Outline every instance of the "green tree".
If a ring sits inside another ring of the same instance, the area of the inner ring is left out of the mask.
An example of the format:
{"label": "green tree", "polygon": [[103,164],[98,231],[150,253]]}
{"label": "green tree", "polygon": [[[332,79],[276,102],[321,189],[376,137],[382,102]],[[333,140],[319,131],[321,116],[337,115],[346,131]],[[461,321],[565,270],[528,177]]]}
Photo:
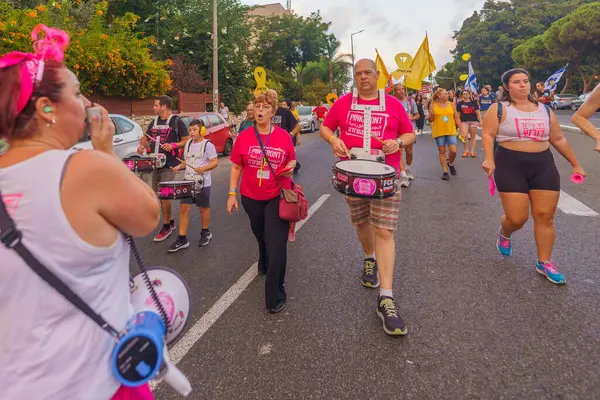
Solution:
{"label": "green tree", "polygon": [[580,7],[568,15],[552,24],[544,36],[544,43],[547,49],[554,54],[560,54],[569,58],[569,60],[578,71],[583,82],[583,91],[586,92],[590,90],[590,86],[598,73],[600,73],[600,2],[595,2]]}
{"label": "green tree", "polygon": [[340,89],[345,86],[351,79],[351,72],[353,68],[352,55],[348,53],[340,53],[341,42],[331,33],[327,38],[326,52],[324,58],[327,64],[328,82],[330,92],[334,89]]}
{"label": "green tree", "polygon": [[532,37],[544,33],[552,23],[563,17],[585,3],[591,3],[591,0],[515,0],[501,1],[487,0],[480,12],[476,12],[464,20],[460,30],[455,32],[456,46],[451,52],[455,58],[451,63],[441,70],[442,76],[457,78],[466,71],[466,63],[460,59],[463,53],[471,53],[473,66],[480,84],[487,84],[498,85],[503,72],[514,67],[512,56],[513,50],[522,43]]}
{"label": "green tree", "polygon": [[78,77],[81,82],[82,92],[88,94],[95,93],[109,95],[143,98],[163,94],[171,88],[171,79],[167,70],[168,62],[154,61],[149,48],[154,40],[150,38],[141,38],[133,31],[138,17],[130,13],[115,19],[109,26],[106,22],[106,2],[94,2],[94,11],[85,27],[81,27],[74,16],[82,15],[82,7],[87,6],[83,2],[64,0],[62,2],[48,1],[39,5],[34,9],[17,9],[0,0],[0,54],[12,51],[31,51],[32,44],[30,37],[31,32],[37,24],[59,27],[71,35],[71,43],[66,52],[65,63]]}
{"label": "green tree", "polygon": [[289,14],[262,19],[256,24],[262,28],[258,31],[256,43],[257,59],[258,64],[270,70],[278,72],[292,71],[297,74],[298,80],[302,83],[303,72],[309,62],[317,61],[326,54],[328,31],[330,23],[323,22],[320,13],[312,13],[309,17],[305,17]]}
{"label": "green tree", "polygon": [[329,92],[328,85],[324,82],[317,79],[309,85],[303,87],[303,94],[302,99],[306,104],[313,105],[317,105],[321,101],[325,101],[326,97]]}
{"label": "green tree", "polygon": [[[142,17],[137,29],[141,34],[154,36],[157,40],[154,50],[156,56],[162,59],[171,59],[181,56],[185,57],[187,63],[195,66],[202,80],[209,82],[208,92],[212,89],[213,54],[212,49],[212,0],[112,0],[110,12],[117,16],[125,12],[134,12]],[[219,50],[218,54],[219,84],[219,94],[234,113],[244,109],[251,95],[249,89],[253,84],[252,73],[255,63],[255,57],[249,44],[252,32],[247,13],[250,7],[241,4],[240,0],[217,0],[217,9]]]}

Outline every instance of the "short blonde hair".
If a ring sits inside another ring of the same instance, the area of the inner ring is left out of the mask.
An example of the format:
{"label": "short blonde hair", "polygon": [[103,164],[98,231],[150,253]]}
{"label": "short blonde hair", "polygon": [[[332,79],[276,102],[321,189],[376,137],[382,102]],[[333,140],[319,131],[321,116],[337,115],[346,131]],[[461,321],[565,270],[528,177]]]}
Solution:
{"label": "short blonde hair", "polygon": [[443,88],[439,88],[434,92],[433,97],[434,102],[439,100],[441,95],[443,92],[447,90]]}
{"label": "short blonde hair", "polygon": [[269,104],[275,110],[277,109],[279,105],[278,103],[277,92],[273,90],[269,90],[261,94],[255,99],[254,104],[258,104],[263,103]]}

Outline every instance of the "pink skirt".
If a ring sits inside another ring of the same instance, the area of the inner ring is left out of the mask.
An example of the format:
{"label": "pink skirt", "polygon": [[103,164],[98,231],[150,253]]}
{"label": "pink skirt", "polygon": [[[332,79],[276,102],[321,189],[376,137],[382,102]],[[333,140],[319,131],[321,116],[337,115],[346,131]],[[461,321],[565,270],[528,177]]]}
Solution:
{"label": "pink skirt", "polygon": [[137,387],[131,388],[132,387],[121,386],[112,398],[111,400],[155,400],[148,384]]}

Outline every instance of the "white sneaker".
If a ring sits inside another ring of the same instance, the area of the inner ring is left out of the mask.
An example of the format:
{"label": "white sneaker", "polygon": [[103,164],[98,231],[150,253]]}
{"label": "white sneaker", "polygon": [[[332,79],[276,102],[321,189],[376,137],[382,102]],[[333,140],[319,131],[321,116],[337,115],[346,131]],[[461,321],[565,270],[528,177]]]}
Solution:
{"label": "white sneaker", "polygon": [[402,187],[409,187],[409,178],[406,176],[405,175],[401,175],[399,179],[400,185]]}
{"label": "white sneaker", "polygon": [[409,180],[413,180],[415,179],[410,168],[406,168],[405,173],[406,171],[406,175]]}

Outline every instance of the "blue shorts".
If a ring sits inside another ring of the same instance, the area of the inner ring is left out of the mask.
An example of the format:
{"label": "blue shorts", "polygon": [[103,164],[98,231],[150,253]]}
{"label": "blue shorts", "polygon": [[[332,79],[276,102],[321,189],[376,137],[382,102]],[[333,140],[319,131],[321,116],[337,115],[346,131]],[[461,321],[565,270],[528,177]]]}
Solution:
{"label": "blue shorts", "polygon": [[447,135],[443,136],[440,136],[435,138],[436,144],[439,148],[441,146],[452,145],[457,145],[457,136],[455,135]]}

